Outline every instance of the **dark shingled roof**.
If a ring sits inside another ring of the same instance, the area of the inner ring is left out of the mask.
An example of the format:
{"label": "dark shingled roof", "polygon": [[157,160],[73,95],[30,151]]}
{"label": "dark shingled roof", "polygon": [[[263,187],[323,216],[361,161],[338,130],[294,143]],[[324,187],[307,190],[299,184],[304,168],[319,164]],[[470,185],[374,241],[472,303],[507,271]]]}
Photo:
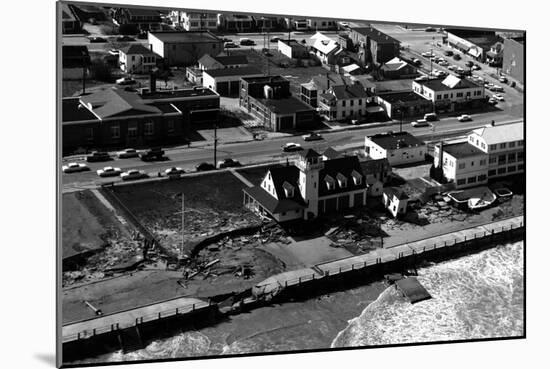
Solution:
{"label": "dark shingled roof", "polygon": [[207,31],[187,31],[183,32],[169,31],[164,32],[150,32],[151,35],[157,38],[163,42],[170,43],[184,43],[217,42],[221,43],[223,41],[213,34]]}
{"label": "dark shingled roof", "polygon": [[89,95],[81,96],[81,101],[85,104],[91,104],[93,108],[92,109],[97,116],[104,118],[127,115],[152,114],[160,114],[162,113],[160,109],[154,106],[145,104],[139,95],[135,93],[115,88],[97,91]]}
{"label": "dark shingled roof", "polygon": [[[357,156],[350,156],[348,157],[343,157],[324,161],[324,168],[320,170],[319,177],[320,182],[318,187],[319,191],[319,196],[325,196],[335,194],[343,193],[360,189],[364,189],[367,185],[365,180],[365,176]],[[333,190],[329,190],[325,184],[324,178],[328,175],[331,176],[335,181],[335,187]],[[347,185],[345,188],[341,188],[337,180],[338,174],[341,174],[347,178]],[[354,170],[362,176],[362,180],[359,185],[355,185],[352,177],[352,173]]]}
{"label": "dark shingled roof", "polygon": [[368,175],[380,173],[382,171],[388,171],[391,167],[391,166],[387,158],[383,158],[381,159],[371,159],[364,161],[361,162],[361,166],[365,174]]}
{"label": "dark shingled roof", "polygon": [[266,210],[272,214],[276,214],[281,213],[292,210],[296,210],[306,208],[302,203],[299,203],[291,199],[286,199],[278,200],[262,188],[259,186],[254,186],[254,187],[242,189],[245,192],[261,204]]}
{"label": "dark shingled roof", "polygon": [[248,60],[246,56],[247,55],[229,55],[227,56],[217,56],[213,58],[225,66],[231,65],[246,64],[248,64]]}
{"label": "dark shingled roof", "polygon": [[299,155],[304,158],[316,158],[320,156],[320,154],[316,151],[310,148],[308,149],[300,152]]}
{"label": "dark shingled roof", "polygon": [[376,134],[372,136],[368,137],[371,141],[375,143],[379,146],[387,150],[392,150],[398,148],[414,147],[415,146],[424,145],[424,142],[418,139],[414,136],[407,132],[397,132],[391,133]]}
{"label": "dark shingled roof", "polygon": [[414,92],[404,92],[390,93],[378,94],[378,99],[391,103],[400,103],[409,102],[422,101],[431,103],[432,102]]}
{"label": "dark shingled roof", "polygon": [[69,97],[67,98],[63,98],[62,103],[62,120],[65,124],[65,122],[90,121],[90,120],[99,121],[96,116],[85,107],[80,104],[80,97]]}
{"label": "dark shingled roof", "polygon": [[362,35],[366,36],[371,39],[379,43],[395,43],[400,44],[400,42],[394,38],[388,35],[383,33],[376,29],[372,27],[355,27],[351,30],[357,32]]}
{"label": "dark shingled roof", "polygon": [[462,143],[449,144],[443,145],[443,151],[449,154],[458,159],[463,158],[474,156],[485,155],[485,153],[481,150],[472,145],[467,142],[460,142]]}
{"label": "dark shingled roof", "polygon": [[341,100],[342,99],[347,99],[364,98],[368,97],[368,96],[364,89],[360,85],[354,84],[356,85],[344,85],[332,86],[331,88],[333,92],[337,99]]}
{"label": "dark shingled roof", "polygon": [[270,111],[277,114],[292,114],[297,112],[306,111],[314,111],[314,109],[310,106],[295,97],[291,96],[291,97],[276,99],[271,99],[255,98],[255,100],[269,108]]}
{"label": "dark shingled roof", "polygon": [[141,44],[131,44],[131,45],[124,47],[119,50],[123,52],[123,53],[129,55],[133,54],[146,55],[157,55],[153,51],[148,48],[147,48]]}
{"label": "dark shingled roof", "polygon": [[283,184],[285,181],[289,183],[295,187],[294,196],[292,199],[295,201],[303,203],[303,200],[300,194],[299,187],[298,183],[300,170],[294,165],[290,165],[288,166],[277,166],[269,169],[274,185],[277,195],[278,199],[285,199],[286,197],[283,188]]}
{"label": "dark shingled roof", "polygon": [[341,158],[342,156],[342,154],[335,150],[331,147],[329,147],[321,154],[329,159],[334,159]]}
{"label": "dark shingled roof", "polygon": [[390,196],[394,196],[398,198],[400,200],[404,200],[409,199],[409,196],[401,189],[394,187],[386,187],[383,192]]}
{"label": "dark shingled roof", "polygon": [[262,75],[264,73],[257,68],[252,66],[245,67],[230,68],[216,69],[210,69],[203,71],[203,74],[207,74],[215,78],[217,77],[236,76]]}

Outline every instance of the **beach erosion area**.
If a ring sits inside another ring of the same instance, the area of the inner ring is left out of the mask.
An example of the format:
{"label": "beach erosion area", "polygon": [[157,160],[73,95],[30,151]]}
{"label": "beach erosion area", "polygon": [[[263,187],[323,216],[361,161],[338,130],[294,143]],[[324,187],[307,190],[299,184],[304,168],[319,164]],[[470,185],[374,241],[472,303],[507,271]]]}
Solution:
{"label": "beach erosion area", "polygon": [[390,286],[380,281],[344,291],[336,292],[301,301],[295,301],[258,308],[249,312],[233,316],[213,326],[204,328],[199,331],[187,331],[168,338],[159,339],[148,343],[144,349],[124,354],[120,351],[84,360],[77,363],[96,363],[108,361],[141,360],[255,353],[323,349],[334,347],[371,346],[391,344],[505,337],[521,337],[524,333],[524,276],[523,272],[524,243],[520,242],[496,246],[490,249],[437,264],[431,264],[418,270],[418,278],[434,298],[413,305]]}

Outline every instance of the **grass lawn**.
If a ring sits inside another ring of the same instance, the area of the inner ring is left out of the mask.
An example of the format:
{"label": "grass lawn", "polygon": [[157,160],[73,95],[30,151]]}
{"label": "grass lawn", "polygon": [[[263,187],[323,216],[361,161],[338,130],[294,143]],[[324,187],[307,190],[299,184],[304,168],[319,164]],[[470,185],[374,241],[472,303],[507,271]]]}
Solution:
{"label": "grass lawn", "polygon": [[193,241],[212,234],[252,225],[259,223],[259,218],[243,207],[243,189],[245,185],[230,172],[224,172],[191,177],[186,177],[175,180],[119,186],[114,188],[115,193],[123,203],[144,225],[158,236],[164,247],[175,252],[179,249],[182,239],[181,193],[185,193],[185,242]]}

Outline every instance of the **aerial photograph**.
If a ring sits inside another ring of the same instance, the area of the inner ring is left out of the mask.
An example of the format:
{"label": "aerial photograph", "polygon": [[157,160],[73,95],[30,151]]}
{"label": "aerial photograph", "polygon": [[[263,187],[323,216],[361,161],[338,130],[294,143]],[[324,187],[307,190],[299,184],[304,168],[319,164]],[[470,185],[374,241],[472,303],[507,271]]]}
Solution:
{"label": "aerial photograph", "polygon": [[395,22],[390,18],[376,21],[188,9],[62,1],[57,3],[58,211],[58,338],[63,367],[295,352],[517,338],[525,338],[525,31]]}

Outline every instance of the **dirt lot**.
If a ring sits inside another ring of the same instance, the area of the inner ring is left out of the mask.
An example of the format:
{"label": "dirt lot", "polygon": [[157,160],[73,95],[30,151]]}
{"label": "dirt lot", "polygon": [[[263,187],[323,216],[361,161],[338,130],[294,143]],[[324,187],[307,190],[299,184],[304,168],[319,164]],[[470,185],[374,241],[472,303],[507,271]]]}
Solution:
{"label": "dirt lot", "polygon": [[185,194],[185,231],[184,242],[187,254],[193,244],[205,237],[218,233],[259,224],[261,220],[242,206],[244,184],[229,172],[184,178],[175,180],[115,187],[115,193],[123,203],[137,218],[143,225],[159,237],[161,243],[164,247],[175,255],[179,252],[182,242],[182,202],[181,193]]}

